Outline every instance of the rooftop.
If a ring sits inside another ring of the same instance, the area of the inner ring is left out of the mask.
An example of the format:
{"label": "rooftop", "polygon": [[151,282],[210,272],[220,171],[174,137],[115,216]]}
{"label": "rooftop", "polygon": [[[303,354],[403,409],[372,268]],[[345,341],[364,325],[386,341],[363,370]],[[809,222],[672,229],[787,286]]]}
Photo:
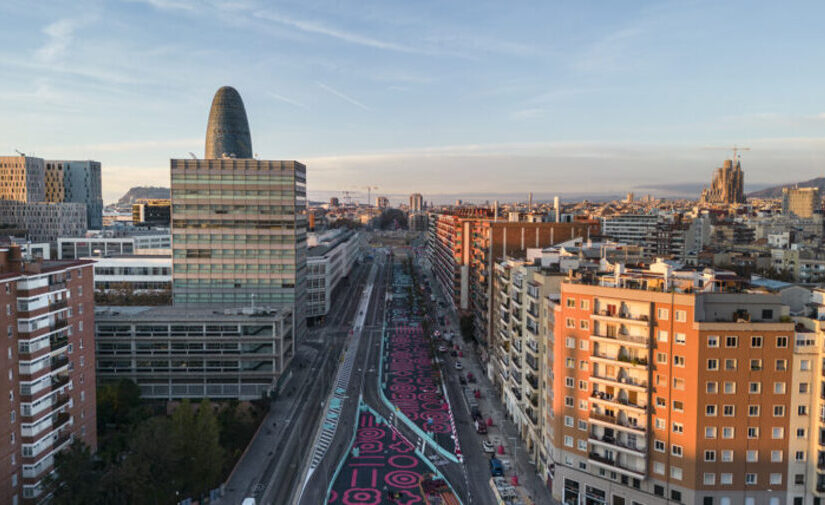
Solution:
{"label": "rooftop", "polygon": [[236,322],[245,322],[266,319],[275,320],[286,316],[292,311],[287,307],[240,307],[228,308],[224,305],[218,304],[204,304],[193,307],[169,306],[100,306],[95,308],[95,317],[97,321],[109,321],[113,320],[135,322],[167,322],[171,320],[206,323],[227,321]]}

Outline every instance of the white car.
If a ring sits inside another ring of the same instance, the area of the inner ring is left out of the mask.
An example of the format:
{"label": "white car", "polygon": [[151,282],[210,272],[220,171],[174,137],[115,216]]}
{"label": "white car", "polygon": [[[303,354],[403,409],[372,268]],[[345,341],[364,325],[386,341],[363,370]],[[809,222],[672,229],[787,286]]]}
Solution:
{"label": "white car", "polygon": [[446,346],[442,345],[438,347],[438,351],[442,353],[447,351],[449,349]]}
{"label": "white car", "polygon": [[458,370],[462,370],[463,368],[463,366],[461,362],[460,361],[456,361],[455,364],[455,369]]}
{"label": "white car", "polygon": [[482,441],[482,448],[485,453],[494,454],[496,449],[494,444],[489,441],[485,439],[483,440]]}

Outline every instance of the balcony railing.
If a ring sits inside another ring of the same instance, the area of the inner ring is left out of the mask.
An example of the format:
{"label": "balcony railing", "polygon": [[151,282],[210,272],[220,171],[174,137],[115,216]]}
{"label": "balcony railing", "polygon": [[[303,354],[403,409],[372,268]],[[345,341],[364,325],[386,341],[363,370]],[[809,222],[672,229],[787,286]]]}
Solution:
{"label": "balcony railing", "polygon": [[638,475],[644,475],[644,472],[621,464],[617,460],[610,458],[605,457],[595,452],[591,452],[589,455],[589,459],[603,464],[608,465],[628,471]]}
{"label": "balcony railing", "polygon": [[633,408],[646,411],[647,410],[647,406],[640,405],[623,398],[618,398],[617,396],[598,391],[594,391],[590,397],[594,398],[598,400],[607,401],[619,405]]}
{"label": "balcony railing", "polygon": [[64,335],[59,337],[50,339],[50,350],[53,352],[62,348],[66,347],[68,344],[68,335]]}
{"label": "balcony railing", "polygon": [[646,367],[648,366],[648,362],[647,358],[631,357],[621,354],[615,356],[610,356],[606,354],[595,352],[592,353],[592,357],[610,360],[630,364],[628,365]]}
{"label": "balcony railing", "polygon": [[527,375],[526,373],[526,379],[527,381],[534,390],[538,390],[539,388],[538,379],[534,376],[532,374],[528,373]]}
{"label": "balcony railing", "polygon": [[67,300],[63,299],[65,300],[58,300],[54,301],[49,304],[49,310],[52,311],[59,310],[65,308],[67,308],[68,305]]}
{"label": "balcony railing", "polygon": [[51,358],[51,368],[56,369],[68,364],[69,358],[65,354]]}
{"label": "balcony railing", "polygon": [[630,377],[624,377],[620,380],[614,377],[609,377],[605,376],[595,373],[590,376],[593,378],[611,382],[615,384],[620,387],[625,386],[633,386],[641,388],[648,388],[648,381],[643,381],[634,379]]}
{"label": "balcony railing", "polygon": [[599,437],[593,433],[590,433],[589,439],[600,442],[621,448],[630,450],[642,454],[646,454],[646,449],[637,447],[637,446],[626,443],[619,440],[615,437],[609,436],[605,436]]}
{"label": "balcony railing", "polygon": [[648,315],[640,315],[636,316],[628,313],[618,312],[611,313],[606,310],[601,310],[594,313],[593,316],[603,317],[607,317],[620,320],[642,323],[649,326],[650,322]]}
{"label": "balcony railing", "polygon": [[634,430],[641,432],[646,432],[645,428],[640,426],[631,424],[627,422],[620,421],[617,417],[594,412],[591,412],[589,416],[591,420],[592,419],[610,423],[614,425]]}
{"label": "balcony railing", "polygon": [[649,343],[649,338],[644,336],[638,336],[626,334],[619,332],[612,335],[608,334],[594,333],[592,337],[605,339],[609,339],[619,341],[626,342],[634,344],[638,344],[647,346]]}

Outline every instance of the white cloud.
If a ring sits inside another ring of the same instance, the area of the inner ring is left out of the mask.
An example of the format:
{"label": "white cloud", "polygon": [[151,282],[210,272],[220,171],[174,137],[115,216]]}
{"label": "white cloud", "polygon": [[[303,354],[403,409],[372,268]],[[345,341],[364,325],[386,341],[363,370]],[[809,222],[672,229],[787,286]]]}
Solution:
{"label": "white cloud", "polygon": [[269,96],[275,99],[302,109],[308,109],[308,107],[302,103],[297,101],[281,95],[273,92],[266,92]]}
{"label": "white cloud", "polygon": [[39,60],[46,62],[53,62],[63,57],[74,38],[76,30],[88,21],[75,18],[65,18],[47,25],[42,31],[47,37],[45,44],[38,49],[36,55]]}

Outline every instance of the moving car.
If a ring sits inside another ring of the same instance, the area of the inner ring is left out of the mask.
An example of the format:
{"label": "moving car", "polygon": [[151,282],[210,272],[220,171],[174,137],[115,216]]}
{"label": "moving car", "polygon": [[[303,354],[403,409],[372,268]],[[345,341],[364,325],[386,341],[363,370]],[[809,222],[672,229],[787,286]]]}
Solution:
{"label": "moving car", "polygon": [[487,432],[487,428],[486,424],[483,419],[476,419],[474,425],[475,423],[475,428],[477,433],[480,434],[486,434]]}
{"label": "moving car", "polygon": [[442,353],[447,351],[449,349],[446,346],[442,345],[438,347],[438,351]]}
{"label": "moving car", "polygon": [[482,439],[482,446],[483,452],[490,454],[494,454],[495,452],[495,445],[486,439]]}
{"label": "moving car", "polygon": [[462,365],[461,361],[456,361],[454,366],[456,370],[461,370],[463,369],[463,365]]}

